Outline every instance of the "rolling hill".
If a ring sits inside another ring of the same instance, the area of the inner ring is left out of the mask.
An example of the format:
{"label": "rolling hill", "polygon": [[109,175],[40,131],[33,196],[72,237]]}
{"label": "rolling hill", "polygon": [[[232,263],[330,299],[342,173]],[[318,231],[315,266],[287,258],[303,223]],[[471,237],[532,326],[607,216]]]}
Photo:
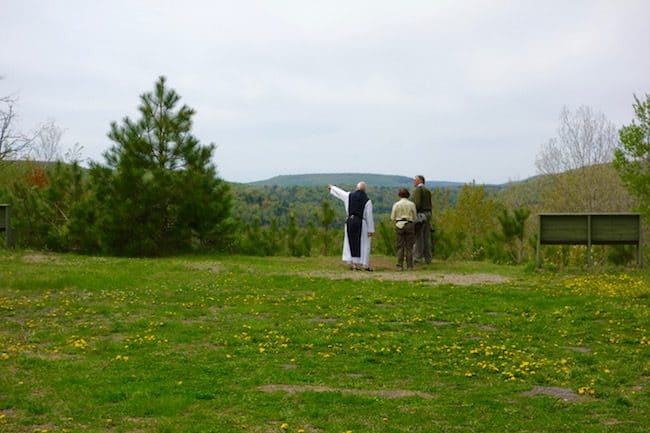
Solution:
{"label": "rolling hill", "polygon": [[[249,185],[256,186],[280,186],[284,187],[293,186],[323,186],[328,184],[345,185],[354,185],[361,180],[365,181],[369,186],[382,187],[411,187],[413,178],[399,175],[388,175],[364,173],[321,173],[316,174],[281,175],[264,180],[249,183]],[[432,188],[437,187],[456,187],[464,185],[460,182],[436,181],[427,181],[427,186]]]}

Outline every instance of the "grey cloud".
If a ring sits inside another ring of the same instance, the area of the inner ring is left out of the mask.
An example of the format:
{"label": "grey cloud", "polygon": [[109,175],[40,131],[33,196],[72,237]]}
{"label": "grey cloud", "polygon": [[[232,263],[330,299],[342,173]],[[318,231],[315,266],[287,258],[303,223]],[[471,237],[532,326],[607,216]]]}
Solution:
{"label": "grey cloud", "polygon": [[0,66],[0,94],[19,92],[21,113],[25,126],[53,118],[67,130],[63,140],[82,143],[89,157],[97,160],[110,144],[106,136],[110,122],[135,113],[139,95],[151,88],[157,76],[165,74],[186,103],[196,109],[196,134],[202,141],[218,143],[215,160],[226,180],[247,181],[288,173],[358,171],[404,174],[423,171],[443,180],[497,182],[534,175],[534,160],[540,145],[554,135],[561,106],[592,105],[619,125],[631,120],[632,93],[650,92],[650,57],[641,55],[649,44],[646,19],[650,14],[650,3],[643,1],[520,1],[298,2],[173,2],[169,1],[59,2],[5,0],[0,18],[0,59],[11,59]]}

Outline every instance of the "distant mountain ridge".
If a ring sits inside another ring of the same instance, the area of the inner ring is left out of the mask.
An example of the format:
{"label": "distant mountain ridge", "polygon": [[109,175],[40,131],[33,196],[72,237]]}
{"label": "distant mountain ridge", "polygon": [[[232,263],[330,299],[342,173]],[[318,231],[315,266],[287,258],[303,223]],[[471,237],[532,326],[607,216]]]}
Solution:
{"label": "distant mountain ridge", "polygon": [[[366,182],[370,187],[374,186],[385,187],[410,187],[412,184],[412,177],[397,175],[389,175],[365,173],[320,173],[316,174],[279,175],[269,179],[247,183],[250,185],[257,186],[280,186],[284,187],[293,186],[324,186],[329,184],[344,185],[353,185],[362,180]],[[465,183],[459,182],[437,181],[427,180],[426,184],[430,187],[459,187]]]}

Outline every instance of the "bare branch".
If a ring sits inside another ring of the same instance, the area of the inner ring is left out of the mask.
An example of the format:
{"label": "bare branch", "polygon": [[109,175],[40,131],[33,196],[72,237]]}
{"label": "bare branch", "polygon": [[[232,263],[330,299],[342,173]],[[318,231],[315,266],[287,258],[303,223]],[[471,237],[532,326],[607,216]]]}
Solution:
{"label": "bare branch", "polygon": [[29,136],[20,132],[15,129],[17,118],[17,114],[15,108],[16,99],[8,96],[0,97],[0,162],[15,158],[28,149],[35,140],[35,136]]}
{"label": "bare branch", "polygon": [[62,159],[61,150],[61,139],[64,132],[63,128],[59,127],[54,121],[48,121],[39,127],[36,133],[36,139],[32,147],[30,154],[36,160],[44,162],[52,162]]}
{"label": "bare branch", "polygon": [[610,164],[614,156],[614,150],[618,142],[618,136],[614,124],[607,119],[604,114],[583,105],[574,111],[565,108],[560,112],[557,136],[543,145],[536,159],[536,166],[540,174],[549,175],[545,194],[544,205],[546,211],[578,212],[597,211],[629,210],[632,202]]}
{"label": "bare branch", "polygon": [[614,150],[618,143],[616,127],[602,112],[598,112],[587,106],[581,106],[573,112],[564,106],[560,114],[560,122],[557,133],[557,137],[550,140],[542,148],[536,160],[536,167],[541,174],[555,174],[587,167],[594,165],[609,163],[613,160]]}

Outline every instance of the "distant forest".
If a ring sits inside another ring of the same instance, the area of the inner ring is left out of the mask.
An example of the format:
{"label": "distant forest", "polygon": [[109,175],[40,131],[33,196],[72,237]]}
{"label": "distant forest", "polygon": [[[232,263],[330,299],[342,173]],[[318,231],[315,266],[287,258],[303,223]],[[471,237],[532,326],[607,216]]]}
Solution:
{"label": "distant forest", "polygon": [[[329,194],[326,186],[257,186],[249,184],[232,184],[232,193],[234,197],[232,217],[245,223],[251,223],[257,220],[262,225],[268,225],[274,222],[281,226],[285,223],[289,214],[293,214],[298,224],[303,225],[315,219],[323,202],[328,202],[335,211],[337,220],[343,225],[345,217],[343,204]],[[373,212],[376,220],[389,217],[393,203],[398,200],[397,193],[398,187],[369,187],[368,194],[373,204]],[[439,207],[453,206],[456,202],[461,186],[455,187],[433,188],[434,197]],[[353,190],[355,186],[349,185],[338,185],[345,189]],[[488,190],[495,193],[501,188],[491,186]],[[410,187],[408,183],[403,187]]]}
{"label": "distant forest", "polygon": [[[277,176],[267,180],[244,184],[238,183],[230,184],[233,196],[233,217],[245,223],[259,222],[263,227],[272,223],[283,226],[291,213],[298,224],[303,226],[318,219],[317,215],[323,203],[327,202],[336,212],[336,220],[343,224],[345,214],[343,204],[328,193],[327,185],[331,183],[350,191],[354,190],[357,181],[362,180],[368,182],[368,194],[372,202],[375,219],[379,220],[389,217],[393,203],[398,200],[397,193],[400,187],[412,188],[412,179],[404,176],[361,173],[346,173],[342,174],[309,174]],[[463,183],[453,182],[430,181],[426,185],[433,191],[434,199],[439,210],[455,204]],[[489,186],[485,189],[490,193],[495,194],[505,186]]]}

